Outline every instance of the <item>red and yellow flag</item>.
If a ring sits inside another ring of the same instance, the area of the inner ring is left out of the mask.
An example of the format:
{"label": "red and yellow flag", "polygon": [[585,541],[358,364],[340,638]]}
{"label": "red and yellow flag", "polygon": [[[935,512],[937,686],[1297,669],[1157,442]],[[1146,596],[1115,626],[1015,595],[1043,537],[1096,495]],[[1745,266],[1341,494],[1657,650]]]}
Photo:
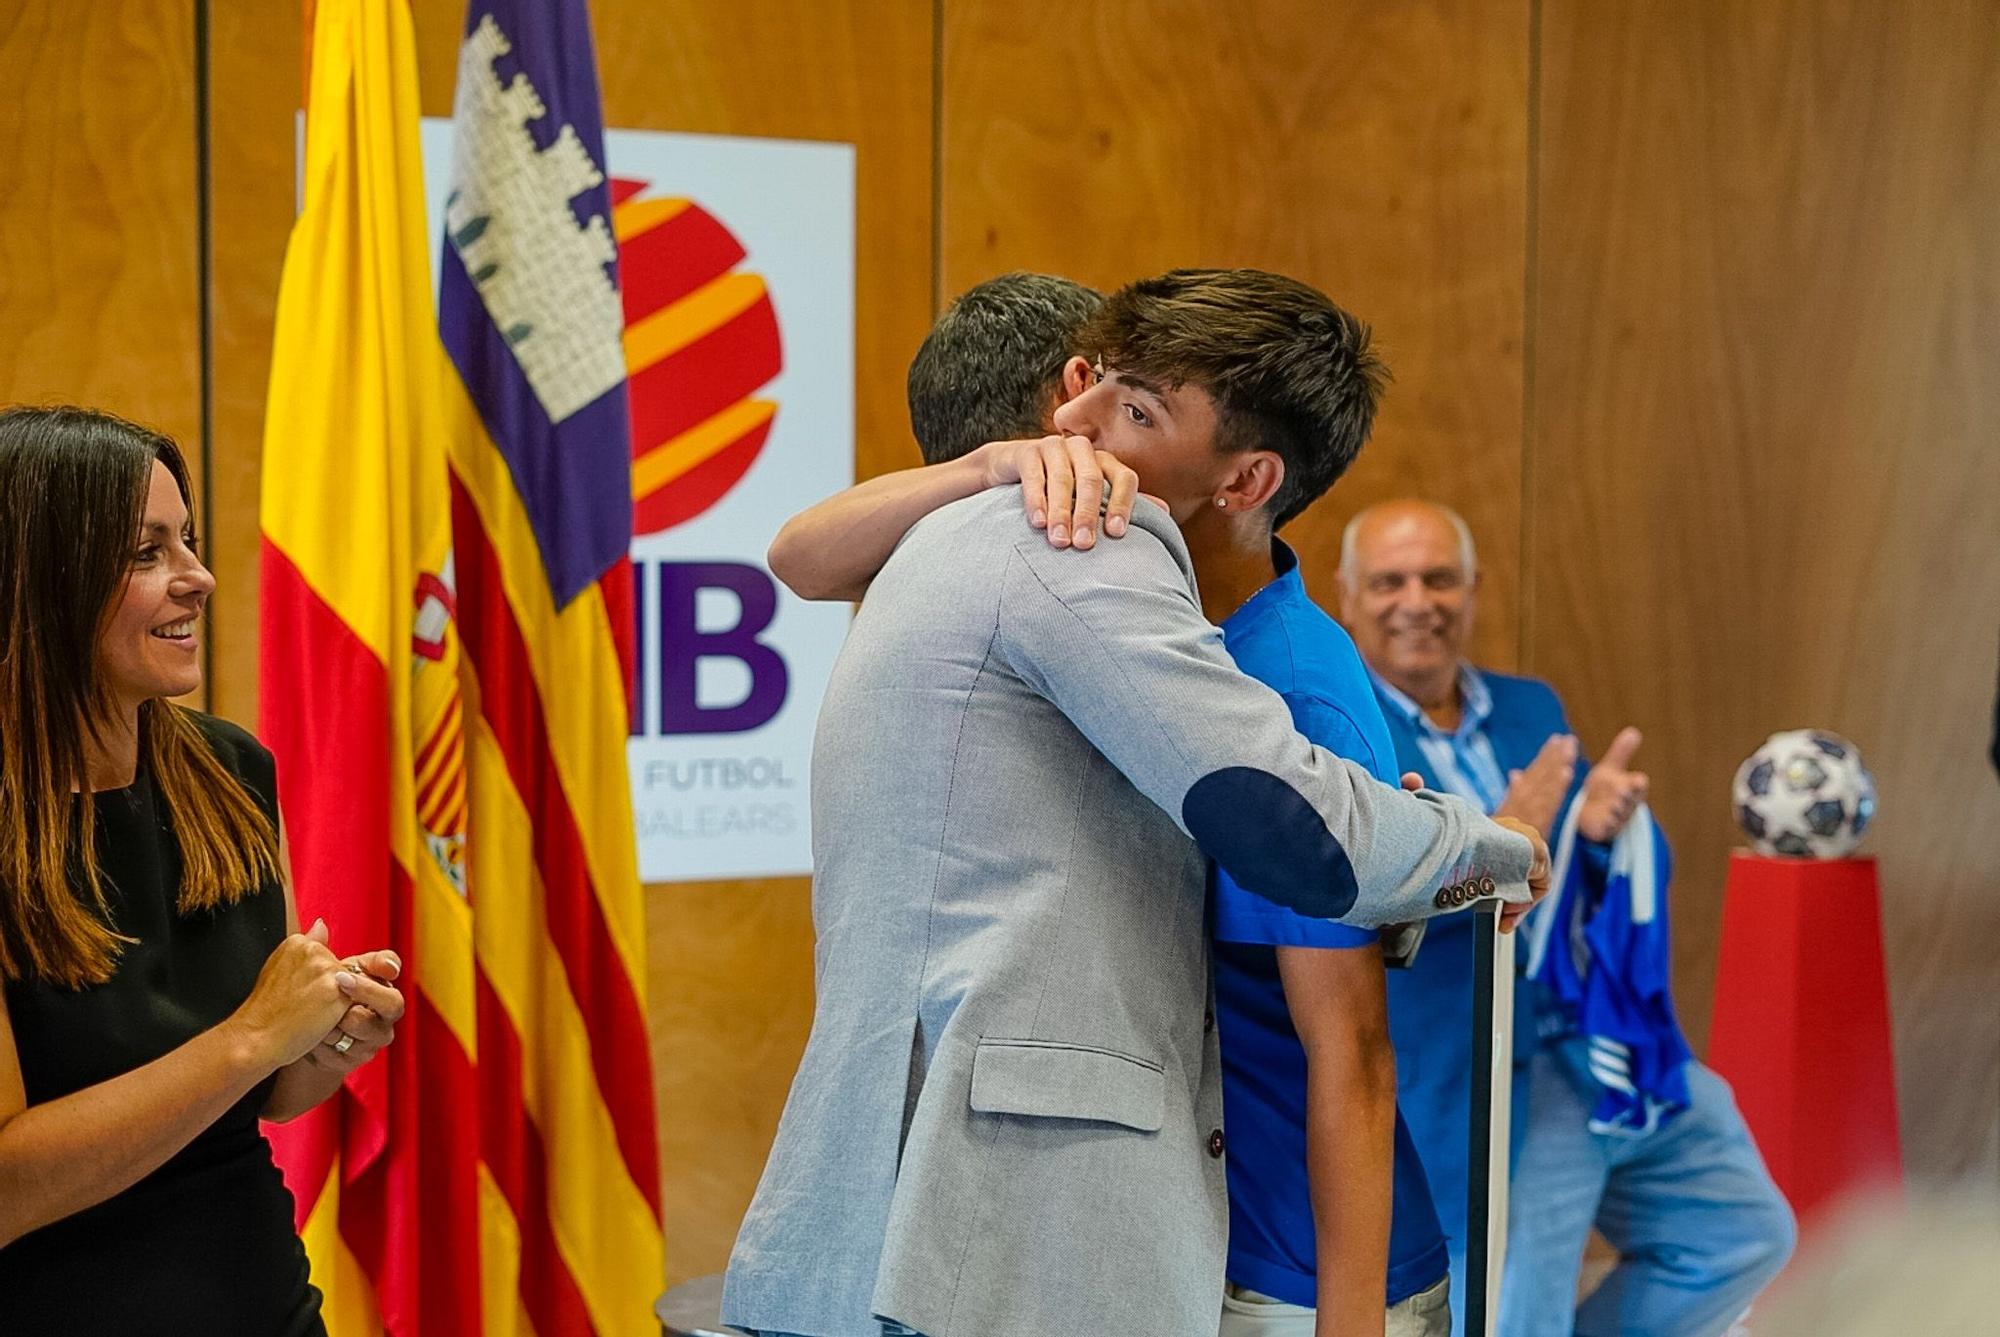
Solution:
{"label": "red and yellow flag", "polygon": [[630,670],[630,461],[614,257],[603,221],[601,124],[582,5],[474,3],[460,73],[457,158],[447,212],[442,314],[432,304],[411,17],[401,0],[318,0],[313,22],[303,197],[281,284],[265,444],[261,730],[277,757],[302,919],[324,915],[342,952],[390,944],[405,956],[408,1011],[395,1044],[318,1111],[273,1132],[334,1335],[653,1333],[650,1303],[662,1277],[657,1165],[643,1001],[644,935],[624,759]]}

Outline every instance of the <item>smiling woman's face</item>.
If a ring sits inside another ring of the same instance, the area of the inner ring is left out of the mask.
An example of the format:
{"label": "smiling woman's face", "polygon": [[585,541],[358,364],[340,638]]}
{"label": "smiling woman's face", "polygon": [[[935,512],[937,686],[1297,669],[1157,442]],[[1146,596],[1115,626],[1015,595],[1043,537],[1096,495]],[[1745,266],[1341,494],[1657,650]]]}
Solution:
{"label": "smiling woman's face", "polygon": [[181,696],[198,689],[202,680],[198,620],[214,587],[214,578],[196,554],[188,510],[170,471],[157,459],[153,462],[140,532],[135,536],[128,577],[100,634],[98,644],[99,670],[111,701],[123,711],[155,698]]}

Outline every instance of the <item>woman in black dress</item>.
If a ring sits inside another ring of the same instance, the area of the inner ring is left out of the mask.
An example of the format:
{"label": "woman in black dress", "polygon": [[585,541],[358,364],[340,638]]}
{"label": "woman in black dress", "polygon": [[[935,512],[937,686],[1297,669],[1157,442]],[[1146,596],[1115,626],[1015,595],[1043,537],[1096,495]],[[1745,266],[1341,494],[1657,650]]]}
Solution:
{"label": "woman in black dress", "polygon": [[318,1103],[391,1038],[402,1008],[394,953],[380,950],[342,961],[327,948],[325,925],[297,931],[270,754],[242,729],[171,703],[201,684],[196,624],[215,583],[195,553],[186,465],[171,440],[108,415],[70,408],[0,410],[0,1097],[0,1330],[7,1333],[307,1335],[324,1332],[287,1192],[256,1120],[291,1118]]}

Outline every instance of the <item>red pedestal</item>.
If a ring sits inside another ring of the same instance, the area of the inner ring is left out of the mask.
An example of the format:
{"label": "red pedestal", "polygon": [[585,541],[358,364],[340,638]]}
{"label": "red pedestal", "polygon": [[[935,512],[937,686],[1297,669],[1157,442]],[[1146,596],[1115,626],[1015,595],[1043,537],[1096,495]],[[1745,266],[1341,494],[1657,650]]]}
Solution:
{"label": "red pedestal", "polygon": [[1776,1181],[1805,1227],[1818,1209],[1850,1190],[1900,1184],[1902,1173],[1876,864],[1872,858],[1829,860],[1767,858],[1740,851],[1731,855],[1708,1060],[1734,1087],[1737,1102]]}

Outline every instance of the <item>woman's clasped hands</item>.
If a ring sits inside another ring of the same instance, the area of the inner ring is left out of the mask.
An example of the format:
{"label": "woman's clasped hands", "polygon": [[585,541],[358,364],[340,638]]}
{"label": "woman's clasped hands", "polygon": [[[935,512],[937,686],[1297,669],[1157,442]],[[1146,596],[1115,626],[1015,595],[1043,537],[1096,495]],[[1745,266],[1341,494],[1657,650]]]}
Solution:
{"label": "woman's clasped hands", "polygon": [[288,935],[268,957],[250,993],[229,1020],[249,1044],[260,1065],[275,1070],[300,1060],[343,1075],[359,1068],[391,1041],[406,1004],[395,983],[402,971],[398,954],[385,948],[341,959],[328,948],[326,923],[318,919],[307,932]]}

